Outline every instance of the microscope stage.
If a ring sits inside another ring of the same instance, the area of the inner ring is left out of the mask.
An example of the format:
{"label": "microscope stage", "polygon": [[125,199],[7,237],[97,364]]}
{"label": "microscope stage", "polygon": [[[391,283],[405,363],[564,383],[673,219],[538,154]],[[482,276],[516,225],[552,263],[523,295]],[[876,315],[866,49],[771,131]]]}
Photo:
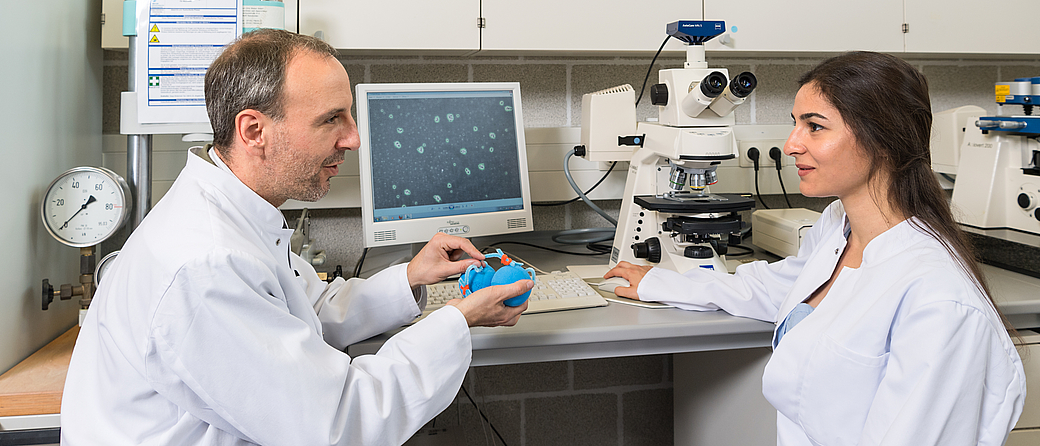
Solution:
{"label": "microscope stage", "polygon": [[654,211],[669,213],[703,213],[734,212],[753,209],[756,203],[753,199],[737,194],[712,194],[704,199],[697,199],[689,198],[681,201],[653,196],[635,196],[632,201],[643,208]]}

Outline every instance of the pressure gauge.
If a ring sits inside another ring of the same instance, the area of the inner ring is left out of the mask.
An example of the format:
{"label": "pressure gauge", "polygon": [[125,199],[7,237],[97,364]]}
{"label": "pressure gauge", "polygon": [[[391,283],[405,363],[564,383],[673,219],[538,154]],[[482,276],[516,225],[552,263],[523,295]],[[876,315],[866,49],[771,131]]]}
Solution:
{"label": "pressure gauge", "polygon": [[77,167],[60,174],[48,187],[41,205],[41,217],[48,232],[60,242],[73,247],[86,247],[95,245],[112,236],[126,221],[131,211],[130,192],[128,185],[122,177],[108,169],[99,167]]}
{"label": "pressure gauge", "polygon": [[113,251],[105,256],[97,263],[93,277],[94,287],[96,290],[99,286],[102,276],[107,274],[115,259],[119,253],[119,251]]}

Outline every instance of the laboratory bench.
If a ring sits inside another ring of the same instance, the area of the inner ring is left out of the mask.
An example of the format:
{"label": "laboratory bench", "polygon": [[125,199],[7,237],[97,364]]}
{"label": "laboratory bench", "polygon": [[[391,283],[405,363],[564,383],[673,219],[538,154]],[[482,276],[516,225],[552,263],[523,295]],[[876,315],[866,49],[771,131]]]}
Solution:
{"label": "laboratory bench", "polygon": [[[471,327],[471,340],[473,348],[472,365],[479,366],[644,355],[666,354],[697,351],[737,349],[769,346],[773,331],[773,323],[731,316],[723,312],[692,312],[669,307],[649,308],[610,302],[608,306],[523,315],[514,327]],[[529,234],[477,238],[472,241],[478,249],[494,245],[519,261],[547,272],[566,271],[568,266],[603,265],[605,273],[609,255],[584,256],[560,254],[524,245],[507,243],[513,241],[573,252],[588,252],[583,245],[562,245],[552,241],[552,232],[537,231]],[[375,353],[388,338],[401,331],[403,326],[350,346],[346,350],[350,356]],[[375,266],[362,271],[363,277],[404,258],[405,251],[397,248],[368,254]],[[756,256],[774,260],[778,258],[762,251],[755,251]],[[597,283],[601,278],[585,278],[589,283]],[[610,293],[599,291],[603,296],[614,296]]]}
{"label": "laboratory bench", "polygon": [[[706,312],[689,311],[672,308],[646,308],[612,302],[604,307],[524,315],[514,327],[471,328],[472,366],[480,366],[662,354],[673,354],[672,377],[695,377],[674,380],[673,391],[675,445],[720,444],[775,445],[775,409],[762,397],[761,377],[771,352],[772,323],[732,316],[722,311]],[[1023,355],[1031,392],[1018,426],[1007,442],[1007,446],[1040,445],[1040,361],[1024,359],[1040,356],[1040,335],[1026,329],[1040,327],[1040,278],[983,264],[994,299],[1014,327],[1020,331],[1029,351]],[[568,266],[606,264],[607,256],[576,256],[555,254],[527,246],[506,244],[498,246],[518,260],[546,271],[566,270]],[[475,239],[474,244],[479,248],[503,241],[522,239],[526,242],[556,249],[583,251],[584,247],[559,245],[551,241],[551,233],[537,232],[520,236],[504,236]],[[350,346],[346,350],[351,356],[376,352],[389,337],[404,329],[399,328]],[[775,261],[780,259],[751,245],[753,252],[749,257],[729,257],[727,264],[731,271],[737,264],[753,260]],[[599,282],[600,278],[586,278],[589,283]],[[400,251],[387,256],[400,258]]]}
{"label": "laboratory bench", "polygon": [[[743,403],[732,394],[723,394],[726,404],[758,405],[743,411],[750,416],[776,416],[761,396],[761,368],[768,356],[773,327],[771,323],[731,316],[721,311],[709,312],[686,311],[673,308],[647,308],[611,302],[603,307],[524,315],[514,327],[472,327],[473,366],[478,366],[645,355],[674,354],[674,376],[696,376],[688,373],[724,373],[747,378],[729,384],[742,398],[755,400]],[[74,327],[0,377],[0,445],[56,443],[61,391],[78,327]],[[982,268],[989,279],[996,301],[1015,327],[1021,329],[1040,327],[1040,279],[986,265]],[[569,266],[606,264],[607,256],[578,256],[559,254],[517,244],[496,245],[520,261],[545,271],[564,270]],[[684,406],[691,390],[684,382],[704,383],[700,379],[675,381],[676,437],[687,435],[682,426],[692,424],[679,418],[711,416],[704,406],[718,407],[722,403],[718,394],[698,405]],[[527,234],[474,239],[474,244],[479,248],[500,242],[517,241],[577,252],[585,251],[583,246],[561,245],[552,241],[549,231]],[[414,247],[370,249],[361,276],[366,276],[409,257]],[[399,328],[349,346],[346,352],[351,355],[374,353]],[[736,353],[712,364],[712,370],[697,369],[705,363],[697,355],[714,353]],[[750,429],[729,430],[736,420],[725,423],[713,421],[717,435],[729,435]],[[701,429],[692,437],[699,440],[712,439],[711,429]],[[773,261],[776,257],[756,249],[751,258]],[[747,260],[730,257],[731,265]],[[1040,421],[1036,421],[1036,435],[1040,435]],[[1033,416],[1040,420],[1039,406]],[[702,428],[707,423],[694,423]],[[1033,367],[1040,373],[1040,364]]]}
{"label": "laboratory bench", "polygon": [[[471,328],[474,366],[641,355],[721,350],[770,346],[774,325],[770,323],[733,316],[721,311],[708,312],[688,311],[672,308],[647,308],[611,302],[605,307],[525,315],[513,327]],[[987,265],[982,265],[997,303],[1016,329],[1040,328],[1040,279]],[[566,270],[568,266],[607,264],[607,256],[578,256],[559,254],[523,245],[504,244],[495,246],[521,261],[545,271]],[[522,240],[526,243],[563,250],[584,251],[584,246],[559,245],[551,240],[552,232],[537,231],[531,234],[477,238],[473,243],[479,248],[501,242]],[[353,355],[374,353],[389,337],[404,329],[398,328],[349,346],[346,353]],[[393,257],[392,263],[403,258],[404,251],[397,249],[368,255],[374,266],[363,269],[362,276],[376,272],[390,263],[379,263]],[[730,266],[752,260],[776,261],[780,258],[750,245],[754,252],[749,257],[729,257]],[[600,280],[588,278],[587,282],[594,283]]]}
{"label": "laboratory bench", "polygon": [[63,389],[68,367],[79,328],[75,326],[58,337],[0,376],[0,445],[54,444],[59,442],[59,416]]}

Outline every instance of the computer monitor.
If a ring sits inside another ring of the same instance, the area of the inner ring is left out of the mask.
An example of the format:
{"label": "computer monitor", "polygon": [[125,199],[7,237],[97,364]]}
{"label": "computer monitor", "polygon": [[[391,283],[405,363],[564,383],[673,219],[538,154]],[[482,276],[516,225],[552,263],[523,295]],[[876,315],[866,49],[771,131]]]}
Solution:
{"label": "computer monitor", "polygon": [[432,83],[388,84],[358,84],[356,98],[359,132],[361,140],[360,165],[363,228],[366,247],[372,247],[425,242],[438,232],[470,237],[532,231],[533,225],[519,83]]}

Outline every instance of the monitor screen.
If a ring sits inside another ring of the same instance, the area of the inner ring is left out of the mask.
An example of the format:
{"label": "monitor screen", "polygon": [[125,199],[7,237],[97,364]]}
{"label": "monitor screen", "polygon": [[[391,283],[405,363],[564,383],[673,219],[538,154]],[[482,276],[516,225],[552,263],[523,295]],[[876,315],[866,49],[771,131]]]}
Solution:
{"label": "monitor screen", "polygon": [[532,230],[531,209],[519,83],[435,83],[431,84],[358,84],[356,100],[361,141],[360,170],[365,241],[368,247],[424,242],[438,232],[468,237],[501,234]]}

